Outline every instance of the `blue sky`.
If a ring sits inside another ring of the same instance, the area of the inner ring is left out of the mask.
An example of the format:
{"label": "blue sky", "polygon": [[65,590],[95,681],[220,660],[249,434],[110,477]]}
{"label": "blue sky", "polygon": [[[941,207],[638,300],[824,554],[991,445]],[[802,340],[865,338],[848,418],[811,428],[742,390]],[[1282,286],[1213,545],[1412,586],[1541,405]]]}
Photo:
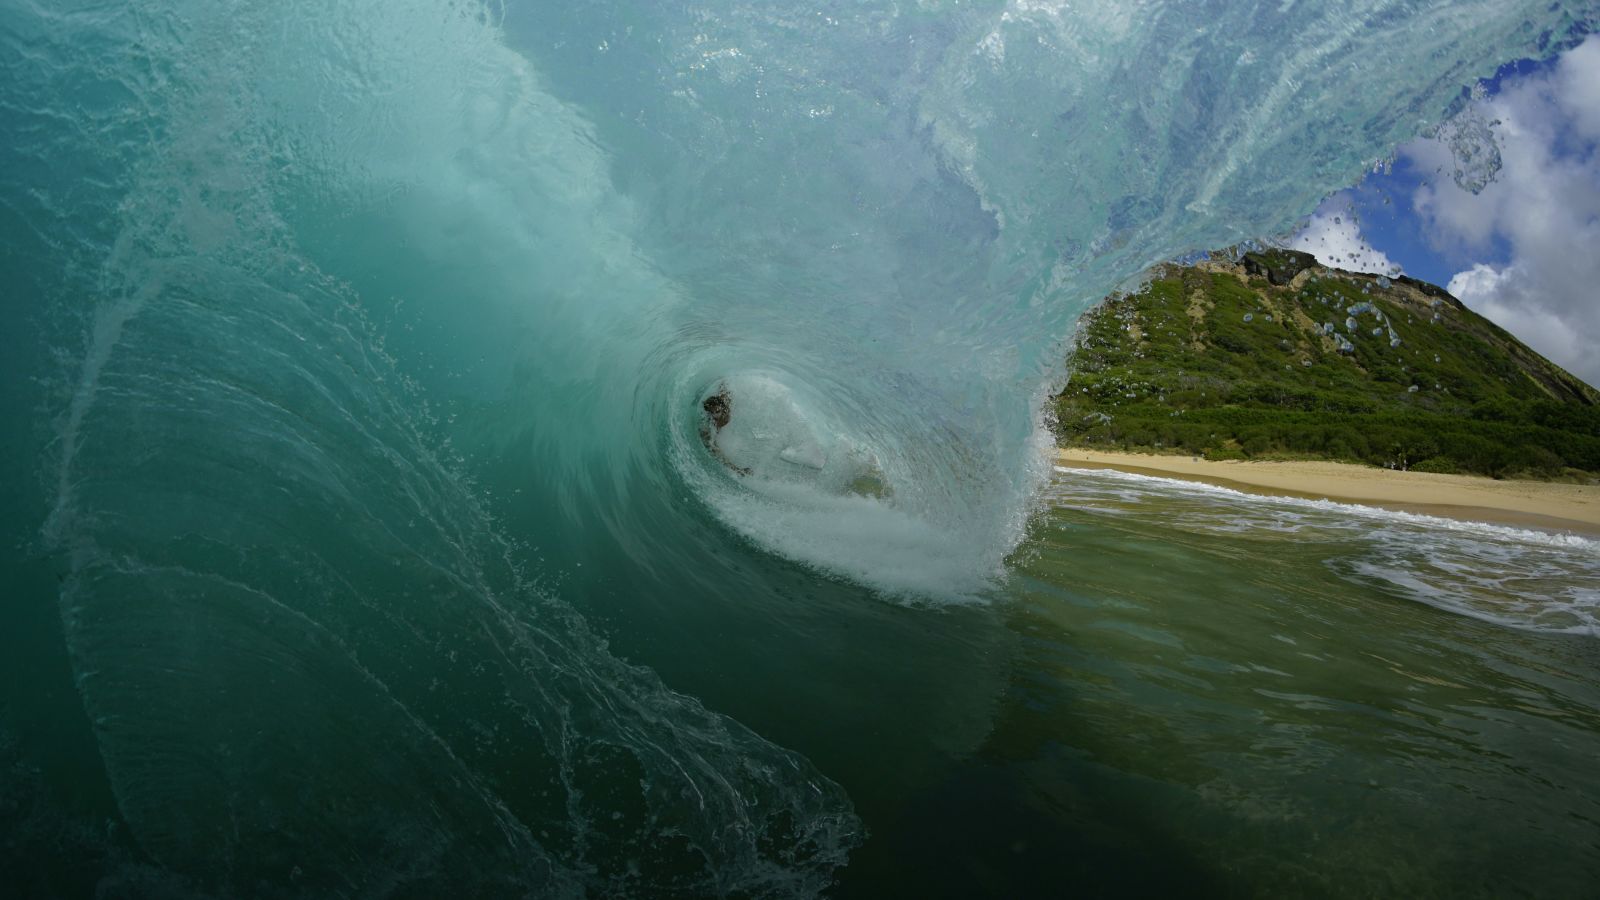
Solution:
{"label": "blue sky", "polygon": [[1389,168],[1326,200],[1290,245],[1316,253],[1326,264],[1368,271],[1398,271],[1446,287],[1473,309],[1502,325],[1535,349],[1592,384],[1600,384],[1600,35],[1595,35],[1550,61],[1510,63],[1481,85],[1465,108],[1436,134],[1400,146]]}

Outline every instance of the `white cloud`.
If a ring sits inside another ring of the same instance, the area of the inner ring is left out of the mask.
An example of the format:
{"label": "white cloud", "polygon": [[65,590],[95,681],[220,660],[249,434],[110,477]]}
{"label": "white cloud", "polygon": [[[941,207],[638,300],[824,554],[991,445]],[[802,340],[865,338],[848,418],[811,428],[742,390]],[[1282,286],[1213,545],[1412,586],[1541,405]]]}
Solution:
{"label": "white cloud", "polygon": [[1304,228],[1289,242],[1291,248],[1311,253],[1324,265],[1350,271],[1367,272],[1391,275],[1398,274],[1402,270],[1381,251],[1371,247],[1363,236],[1358,222],[1353,213],[1347,192],[1341,192],[1323,203]]}
{"label": "white cloud", "polygon": [[1600,140],[1600,38],[1591,36],[1587,41],[1567,53],[1556,73],[1557,84],[1556,95],[1565,113],[1569,116],[1574,129],[1591,140]]}
{"label": "white cloud", "polygon": [[1593,375],[1584,376],[1585,365],[1592,371],[1597,363],[1593,342],[1572,329],[1564,318],[1550,310],[1528,291],[1538,281],[1517,270],[1515,264],[1500,270],[1484,264],[1475,264],[1473,268],[1456,274],[1447,285],[1447,290],[1477,312],[1509,331],[1545,356],[1593,383]]}
{"label": "white cloud", "polygon": [[1469,260],[1510,256],[1502,265],[1475,263],[1452,278],[1448,288],[1472,308],[1500,324],[1535,349],[1592,384],[1600,383],[1600,146],[1600,36],[1592,36],[1541,74],[1504,82],[1498,95],[1476,102],[1471,113],[1492,124],[1501,159],[1499,175],[1477,195],[1458,188],[1451,177],[1459,155],[1439,140],[1414,142],[1401,150],[1421,169],[1440,173],[1438,178],[1418,189],[1412,201],[1431,242],[1446,254]]}

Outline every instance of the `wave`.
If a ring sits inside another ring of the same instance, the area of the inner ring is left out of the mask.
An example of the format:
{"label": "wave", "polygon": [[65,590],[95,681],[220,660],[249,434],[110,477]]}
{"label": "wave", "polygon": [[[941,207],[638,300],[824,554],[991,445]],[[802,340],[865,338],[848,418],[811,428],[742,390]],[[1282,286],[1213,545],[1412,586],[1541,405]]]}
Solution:
{"label": "wave", "polygon": [[[1594,9],[1497,2],[1306,7],[1012,3],[938,9],[875,2],[812,17],[785,7],[481,4],[459,0],[232,3],[162,0],[115,6],[0,2],[0,101],[11,136],[0,149],[0,224],[7,236],[8,320],[59,358],[34,378],[53,417],[47,436],[7,471],[42,472],[45,542],[67,562],[59,603],[79,688],[124,818],[152,857],[225,893],[267,883],[371,896],[405,891],[801,895],[822,892],[864,833],[847,793],[808,762],[619,657],[592,625],[575,570],[588,560],[623,558],[669,602],[706,579],[727,544],[759,547],[773,566],[715,569],[754,604],[789,603],[772,588],[781,566],[865,586],[863,597],[929,606],[981,602],[1019,538],[1048,467],[1040,412],[1076,314],[1132,273],[1173,254],[1283,230],[1322,196],[1442,112],[1458,85],[1512,55],[1551,52],[1594,23]],[[732,431],[704,439],[706,397],[729,393]]]}
{"label": "wave", "polygon": [[[55,505],[46,533],[71,562],[60,603],[78,682],[121,810],[146,852],[227,892],[287,876],[300,890],[699,894],[809,894],[825,885],[861,832],[844,792],[804,761],[613,656],[574,611],[529,577],[459,469],[429,437],[428,407],[377,337],[359,294],[325,268],[331,245],[304,252],[294,224],[295,201],[346,206],[372,191],[371,184],[304,184],[294,159],[349,160],[362,172],[387,165],[468,166],[453,152],[392,161],[355,125],[370,94],[272,93],[275,62],[291,51],[326,60],[359,47],[365,78],[397,78],[416,67],[414,22],[381,27],[395,8],[377,3],[367,8],[257,10],[260,19],[202,5],[178,11],[157,30],[138,22],[152,58],[187,63],[139,112],[160,117],[174,136],[129,174],[115,239],[93,274],[104,304],[89,313],[90,342],[60,428]],[[575,132],[478,17],[438,8],[429,33],[456,68],[414,73],[405,85],[408,106],[436,90],[438,110],[473,87],[499,83],[504,94],[464,113],[493,123],[475,137],[509,148],[539,129]],[[263,40],[288,21],[300,30],[289,48]],[[561,165],[566,174],[593,155],[574,144]],[[338,133],[279,130],[305,119]],[[585,239],[604,251],[608,233],[599,228]],[[532,243],[525,229],[501,239]],[[447,124],[409,121],[420,132]]]}

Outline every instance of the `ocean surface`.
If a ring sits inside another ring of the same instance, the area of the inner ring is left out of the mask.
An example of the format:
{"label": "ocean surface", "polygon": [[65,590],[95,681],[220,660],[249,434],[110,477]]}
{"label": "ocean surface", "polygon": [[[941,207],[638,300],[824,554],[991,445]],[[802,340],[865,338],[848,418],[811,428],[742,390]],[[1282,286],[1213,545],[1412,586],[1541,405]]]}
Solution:
{"label": "ocean surface", "polygon": [[[1600,882],[1600,605],[1595,541],[1050,467],[1043,408],[1080,312],[1160,260],[1288,231],[1321,200],[1460,107],[1472,84],[1512,59],[1551,56],[1600,24],[1596,2],[1177,2],[545,3],[460,0],[0,0],[0,809],[0,895],[59,897],[729,896],[1216,895],[1582,896]],[[704,401],[729,397],[730,422],[711,429]]]}

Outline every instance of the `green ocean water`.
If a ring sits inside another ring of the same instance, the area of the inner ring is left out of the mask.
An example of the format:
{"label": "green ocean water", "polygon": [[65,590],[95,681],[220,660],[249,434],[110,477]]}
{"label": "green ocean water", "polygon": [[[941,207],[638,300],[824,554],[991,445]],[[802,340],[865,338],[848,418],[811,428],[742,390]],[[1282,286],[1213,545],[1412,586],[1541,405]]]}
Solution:
{"label": "green ocean water", "polygon": [[[1491,528],[1050,469],[1044,408],[1080,311],[1157,261],[1285,230],[1397,145],[1449,116],[1476,81],[1510,60],[1554,55],[1600,23],[1595,3],[1364,1],[1355,4],[1043,2],[562,4],[457,0],[0,0],[0,895],[127,897],[729,896],[1584,895],[1595,880],[1596,543],[1586,538]],[[732,419],[708,453],[703,400],[731,395]]]}
{"label": "green ocean water", "polygon": [[[987,605],[928,611],[874,602],[864,589],[795,572],[777,578],[788,614],[741,605],[738,596],[664,611],[616,597],[595,613],[616,651],[808,758],[849,792],[866,835],[834,886],[837,896],[1308,896],[1587,897],[1600,874],[1600,660],[1591,619],[1558,622],[1570,632],[1493,623],[1440,606],[1468,585],[1451,561],[1473,561],[1500,576],[1521,569],[1549,599],[1566,591],[1592,617],[1600,557],[1592,540],[1326,504],[1277,500],[1135,476],[1077,470],[1058,473],[1000,592]],[[84,722],[70,712],[71,682],[58,652],[41,640],[8,681],[8,712],[28,730],[9,734],[8,865],[36,895],[82,891],[101,878],[136,894],[160,881],[119,821]],[[1523,603],[1514,589],[1476,593],[1483,615],[1510,614]],[[1435,564],[1427,589],[1372,572]],[[50,622],[12,621],[44,637]]]}

